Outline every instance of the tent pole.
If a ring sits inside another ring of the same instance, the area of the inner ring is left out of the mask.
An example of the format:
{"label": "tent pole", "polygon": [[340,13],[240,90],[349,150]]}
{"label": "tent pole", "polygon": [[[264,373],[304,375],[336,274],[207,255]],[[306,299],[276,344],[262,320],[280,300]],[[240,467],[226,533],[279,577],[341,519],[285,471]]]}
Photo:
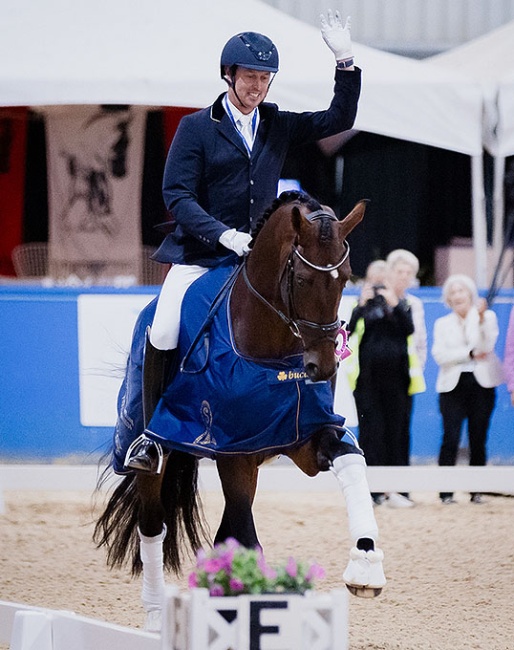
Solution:
{"label": "tent pole", "polygon": [[499,256],[503,246],[504,232],[504,225],[503,221],[504,213],[504,186],[505,164],[505,157],[501,156],[494,156],[494,163],[493,200],[493,247],[494,257],[496,260]]}
{"label": "tent pole", "polygon": [[484,177],[483,164],[483,154],[472,156],[472,230],[475,264],[475,278],[478,289],[484,289],[487,287],[487,235],[485,209]]}

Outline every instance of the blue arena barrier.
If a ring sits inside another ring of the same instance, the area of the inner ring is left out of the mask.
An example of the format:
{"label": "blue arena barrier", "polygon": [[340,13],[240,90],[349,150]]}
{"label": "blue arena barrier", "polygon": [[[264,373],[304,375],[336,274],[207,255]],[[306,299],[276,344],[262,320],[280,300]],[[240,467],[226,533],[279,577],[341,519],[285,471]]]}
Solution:
{"label": "blue arena barrier", "polygon": [[[139,312],[156,294],[156,287],[139,287],[128,289],[50,287],[10,285],[0,286],[0,462],[51,462],[74,459],[94,463],[110,445],[115,418],[115,399],[122,377],[133,325]],[[448,311],[441,301],[441,288],[421,288],[413,292],[424,301],[427,325],[429,353],[425,375],[428,391],[414,397],[412,429],[412,463],[432,463],[436,460],[441,438],[441,424],[435,387],[437,367],[430,354],[434,320]],[[514,412],[506,388],[503,384],[498,390],[498,397],[489,435],[488,449],[491,464],[514,464]],[[496,353],[502,358],[509,313],[514,300],[514,290],[500,291],[493,307],[498,317],[500,330]],[[353,288],[344,293],[345,300],[354,300],[357,294]]]}

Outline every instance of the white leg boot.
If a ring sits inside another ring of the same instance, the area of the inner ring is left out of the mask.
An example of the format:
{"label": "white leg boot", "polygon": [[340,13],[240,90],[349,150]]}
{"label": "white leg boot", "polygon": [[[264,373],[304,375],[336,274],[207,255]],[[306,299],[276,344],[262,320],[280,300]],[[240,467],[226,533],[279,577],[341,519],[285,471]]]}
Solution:
{"label": "white leg boot", "polygon": [[[364,457],[358,454],[347,454],[335,458],[331,470],[335,475],[342,489],[346,503],[350,534],[355,546],[351,549],[349,562],[343,574],[343,578],[348,588],[352,594],[363,597],[373,597],[379,595],[386,583],[382,562],[384,557],[383,552],[375,546],[375,542],[378,538],[378,530],[367,480],[366,475],[366,465]],[[359,544],[360,540],[371,540],[366,544]]]}
{"label": "white leg boot", "polygon": [[165,525],[160,535],[153,537],[145,537],[139,530],[140,544],[140,554],[143,565],[143,582],[141,598],[146,613],[145,630],[152,632],[158,632],[161,630],[162,612],[162,606],[164,595],[165,585],[163,563],[163,540],[165,539],[167,530]]}

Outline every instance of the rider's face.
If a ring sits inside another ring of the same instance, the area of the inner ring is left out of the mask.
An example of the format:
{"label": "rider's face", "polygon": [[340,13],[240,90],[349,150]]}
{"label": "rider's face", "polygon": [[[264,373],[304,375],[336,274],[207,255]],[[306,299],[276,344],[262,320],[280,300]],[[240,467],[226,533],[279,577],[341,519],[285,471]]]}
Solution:
{"label": "rider's face", "polygon": [[235,74],[235,93],[234,88],[230,87],[228,91],[228,95],[231,102],[244,114],[248,114],[264,100],[267,94],[271,78],[270,72],[260,71],[238,67]]}

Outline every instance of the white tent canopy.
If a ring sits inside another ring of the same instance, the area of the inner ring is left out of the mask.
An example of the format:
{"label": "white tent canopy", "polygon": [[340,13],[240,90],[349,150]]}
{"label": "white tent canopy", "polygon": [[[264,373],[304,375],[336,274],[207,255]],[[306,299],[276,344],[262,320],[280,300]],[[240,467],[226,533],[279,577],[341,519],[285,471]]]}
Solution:
{"label": "white tent canopy", "polygon": [[452,50],[430,58],[429,62],[466,75],[481,85],[484,96],[485,117],[483,138],[485,146],[492,155],[510,156],[514,154],[514,20],[505,25]]}
{"label": "white tent canopy", "polygon": [[[318,30],[258,0],[192,0],[180,3],[160,0],[147,4],[134,0],[81,0],[69,3],[64,0],[4,0],[1,6],[0,31],[0,54],[3,64],[0,71],[0,105],[131,104],[200,107],[208,105],[225,87],[219,76],[219,57],[222,46],[234,33],[244,30],[262,31],[277,43],[281,57],[281,69],[268,97],[287,110],[316,110],[326,107],[332,91],[333,59]],[[421,67],[420,62],[355,44],[356,63],[364,70],[364,83],[357,128],[474,155],[480,152],[479,120],[480,104],[478,87],[460,74],[450,73],[441,66]]]}
{"label": "white tent canopy", "polygon": [[[334,61],[318,30],[258,0],[191,0],[179,3],[168,0],[154,0],[149,4],[134,0],[75,0],[3,0],[0,10],[0,57],[4,63],[0,70],[0,106],[44,107],[75,104],[137,104],[145,106],[169,106],[202,107],[210,104],[225,87],[219,75],[219,53],[228,38],[239,31],[252,30],[267,34],[277,45],[281,59],[280,71],[268,97],[287,110],[318,110],[326,107],[331,97]],[[464,153],[478,160],[482,152],[480,86],[469,78],[442,65],[431,65],[355,44],[356,63],[363,69],[363,89],[355,128],[375,133]],[[483,209],[482,185],[478,179],[474,204]],[[479,175],[480,164],[473,165]]]}
{"label": "white tent canopy", "polygon": [[494,210],[494,235],[493,246],[498,255],[503,245],[503,216],[504,208],[503,185],[505,165],[505,158],[514,154],[514,20],[505,25],[452,50],[429,59],[430,62],[470,76],[481,85],[484,98],[483,133],[483,146],[495,157],[494,192],[493,200]]}
{"label": "white tent canopy", "polygon": [[[505,157],[514,155],[514,58],[509,59],[512,66],[511,71],[500,79],[498,91],[498,115],[499,119],[496,133],[497,137],[497,155]],[[513,30],[512,38],[514,38],[514,28]]]}

